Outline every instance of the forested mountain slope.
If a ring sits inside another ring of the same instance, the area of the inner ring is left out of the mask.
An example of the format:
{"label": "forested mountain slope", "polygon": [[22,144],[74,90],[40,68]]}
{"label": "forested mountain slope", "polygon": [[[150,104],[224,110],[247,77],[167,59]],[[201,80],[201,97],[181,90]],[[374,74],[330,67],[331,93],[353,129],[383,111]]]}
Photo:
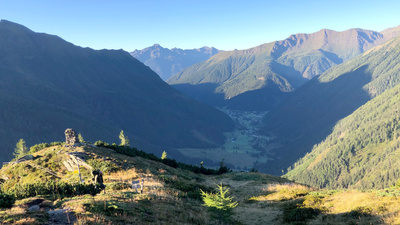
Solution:
{"label": "forested mountain slope", "polygon": [[265,126],[262,132],[267,133],[271,132],[277,136],[276,140],[281,146],[273,150],[277,157],[282,157],[279,161],[273,161],[266,165],[265,170],[278,169],[280,165],[287,167],[300,158],[306,153],[310,151],[313,145],[318,143],[331,133],[334,125],[341,119],[349,115],[369,100],[400,83],[400,39],[396,38],[376,47],[352,60],[332,68],[319,77],[315,78],[308,83],[297,90],[277,109],[273,111],[266,117]]}
{"label": "forested mountain slope", "polygon": [[323,141],[314,147],[311,152],[297,162],[295,168],[284,176],[291,178],[299,182],[311,185],[316,187],[339,188],[380,188],[387,187],[396,183],[396,180],[400,178],[400,155],[398,154],[400,149],[400,84],[392,89],[385,92],[362,106],[349,116],[337,123],[334,128],[332,133]]}
{"label": "forested mountain slope", "polygon": [[130,53],[131,55],[139,60],[148,66],[160,76],[163,80],[167,80],[174,74],[178,73],[183,69],[189,66],[199,62],[204,61],[208,59],[212,56],[221,51],[212,47],[204,47],[197,49],[185,49],[174,48],[172,49],[164,48],[158,44],[154,44],[156,45],[140,50],[136,50]]}
{"label": "forested mountain slope", "polygon": [[[20,25],[2,20],[0,24],[0,134],[1,155],[3,160],[10,159],[14,147],[19,138],[27,140],[27,145],[43,141],[40,137],[47,137],[51,140],[63,140],[62,131],[69,127],[74,128],[82,133],[89,140],[94,137],[101,138],[111,142],[116,141],[120,130],[124,130],[126,135],[140,148],[147,146],[147,150],[160,151],[164,148],[190,146],[195,147],[216,146],[224,142],[223,132],[232,129],[233,123],[230,118],[220,111],[186,97],[162,81],[157,74],[127,53],[121,50],[103,50],[97,51],[87,48],[82,48],[67,42],[56,36],[36,33]],[[115,139],[110,140],[114,135]]]}
{"label": "forested mountain slope", "polygon": [[191,66],[170,78],[167,82],[190,96],[213,105],[222,106],[226,105],[232,108],[250,110],[254,109],[261,110],[269,110],[277,105],[284,93],[291,92],[314,77],[321,74],[332,66],[342,63],[385,41],[397,33],[387,31],[387,36],[378,32],[359,29],[352,29],[341,32],[326,29],[310,34],[295,34],[284,40],[265,44],[246,50],[221,52],[208,60]]}

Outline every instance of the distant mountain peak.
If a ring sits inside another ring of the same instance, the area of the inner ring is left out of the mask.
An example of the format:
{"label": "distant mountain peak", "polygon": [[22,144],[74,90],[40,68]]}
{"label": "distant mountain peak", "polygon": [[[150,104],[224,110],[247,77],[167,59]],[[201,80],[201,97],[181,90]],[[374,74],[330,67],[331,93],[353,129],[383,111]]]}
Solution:
{"label": "distant mountain peak", "polygon": [[178,73],[183,69],[189,66],[199,62],[204,61],[208,59],[214,55],[220,52],[220,50],[210,47],[205,46],[201,48],[195,49],[185,49],[185,50],[176,47],[171,49],[161,47],[159,44],[154,44],[154,45],[141,50],[136,50],[130,53],[131,55],[139,60],[148,66],[160,76],[163,80],[167,80],[174,74]]}
{"label": "distant mountain peak", "polygon": [[26,30],[32,31],[30,29],[22,25],[6,20],[2,19],[0,22],[0,27],[7,28],[11,28],[11,27],[15,29]]}

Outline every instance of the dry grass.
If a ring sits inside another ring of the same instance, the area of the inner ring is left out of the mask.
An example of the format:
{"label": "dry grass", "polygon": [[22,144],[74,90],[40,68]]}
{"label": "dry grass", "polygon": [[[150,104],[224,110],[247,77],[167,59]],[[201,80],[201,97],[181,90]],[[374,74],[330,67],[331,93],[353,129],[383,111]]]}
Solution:
{"label": "dry grass", "polygon": [[135,180],[139,178],[141,174],[137,173],[135,168],[130,168],[132,169],[125,170],[121,170],[114,173],[108,174],[107,173],[104,177],[105,182],[119,181],[124,182],[124,181],[129,182],[133,180]]}
{"label": "dry grass", "polygon": [[[130,192],[124,190],[107,194],[101,194],[97,195],[92,198],[84,198],[86,197],[72,199],[63,203],[61,206],[73,209],[77,214],[78,220],[76,224],[152,224],[209,224],[209,216],[207,210],[197,201],[188,199],[184,200],[178,198],[176,193],[172,190],[166,189],[157,189],[156,191],[152,191],[143,195]],[[115,206],[119,211],[109,211],[110,206]],[[80,206],[87,205],[84,207]]]}
{"label": "dry grass", "polygon": [[38,223],[35,218],[25,218],[21,219],[17,221],[14,222],[14,224],[38,224]]}
{"label": "dry grass", "polygon": [[234,209],[234,214],[232,217],[233,219],[241,222],[244,224],[268,224],[270,225],[279,224],[278,219],[281,216],[282,212],[279,208],[270,206],[267,206],[261,203],[250,204],[252,205],[243,204],[239,204],[239,206]]}
{"label": "dry grass", "polygon": [[92,217],[85,215],[80,214],[79,217],[77,214],[77,221],[73,223],[75,224],[73,225],[79,225],[94,224],[98,224],[111,225],[112,223],[112,222],[107,220],[103,215],[99,214],[93,215]]}
{"label": "dry grass", "polygon": [[[288,183],[285,179],[257,173],[229,173],[218,176],[207,176],[180,169],[175,169],[158,162],[148,160],[138,157],[129,157],[118,154],[110,150],[101,148],[94,148],[90,150],[91,156],[112,158],[123,170],[104,175],[106,185],[114,181],[129,183],[133,180],[145,179],[144,193],[140,194],[130,188],[122,190],[113,190],[107,189],[107,193],[101,193],[95,196],[88,195],[66,198],[54,202],[46,199],[46,207],[53,208],[67,208],[74,211],[77,217],[75,224],[218,224],[218,220],[214,219],[201,201],[189,198],[183,194],[187,189],[191,191],[193,187],[208,188],[214,188],[216,183],[230,188],[230,193],[239,204],[232,217],[233,224],[281,224],[286,222],[282,219],[288,208],[292,210],[308,208],[319,210],[319,214],[303,223],[308,224],[400,224],[400,197],[393,197],[378,195],[376,191],[363,192],[354,190],[336,191],[317,190],[303,185]],[[40,216],[47,214],[45,212],[27,213],[26,203],[32,199],[18,200],[15,207],[0,211],[0,225],[4,224],[3,219],[8,223],[31,224],[41,224]],[[83,151],[82,148],[77,148],[73,151]],[[37,153],[45,155],[45,150]]]}
{"label": "dry grass", "polygon": [[291,183],[288,183],[284,184],[273,184],[267,185],[267,187],[263,189],[267,194],[268,195],[261,196],[257,199],[252,199],[255,200],[260,200],[281,201],[294,199],[298,197],[304,196],[310,192],[316,190],[315,188],[310,187],[303,185]]}
{"label": "dry grass", "polygon": [[351,190],[349,191],[345,191],[335,194],[331,196],[324,197],[318,207],[327,209],[327,214],[334,215],[340,215],[351,214],[355,212],[362,212],[366,214],[366,218],[364,220],[377,223],[394,224],[400,224],[400,197],[377,196],[374,191],[368,192],[363,192],[355,190]]}
{"label": "dry grass", "polygon": [[43,210],[32,213],[33,212],[27,212],[27,206],[25,205],[16,205],[10,209],[1,209],[0,207],[0,223],[1,225],[6,224],[31,224],[36,225],[43,224],[43,223],[45,219],[45,213]]}

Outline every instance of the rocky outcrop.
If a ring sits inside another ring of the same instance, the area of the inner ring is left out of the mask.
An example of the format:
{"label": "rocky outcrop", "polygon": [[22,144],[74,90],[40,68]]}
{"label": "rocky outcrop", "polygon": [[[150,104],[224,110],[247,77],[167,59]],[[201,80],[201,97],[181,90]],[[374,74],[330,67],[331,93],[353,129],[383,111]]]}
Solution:
{"label": "rocky outcrop", "polygon": [[68,153],[68,154],[70,158],[64,161],[63,162],[64,166],[66,167],[68,171],[73,171],[77,169],[78,165],[81,166],[85,167],[88,170],[93,170],[93,169],[90,165],[85,162],[85,154],[83,153],[75,152],[71,152],[73,153]]}
{"label": "rocky outcrop", "polygon": [[67,146],[71,145],[75,145],[80,143],[79,140],[78,135],[73,129],[69,128],[65,130],[66,144]]}

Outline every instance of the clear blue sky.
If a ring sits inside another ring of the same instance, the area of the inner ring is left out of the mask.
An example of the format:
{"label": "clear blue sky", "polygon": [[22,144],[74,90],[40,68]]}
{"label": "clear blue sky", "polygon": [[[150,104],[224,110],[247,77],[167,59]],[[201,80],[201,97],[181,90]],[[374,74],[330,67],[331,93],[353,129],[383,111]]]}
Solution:
{"label": "clear blue sky", "polygon": [[164,47],[171,48],[176,47],[186,49],[212,46],[222,50],[245,49],[265,43],[284,39],[292,34],[301,33],[312,33],[324,28],[341,31],[353,28],[361,28],[379,31],[400,25],[400,1],[396,0],[262,0],[256,1],[246,0],[126,0],[0,0],[0,18],[21,24],[35,31],[57,35],[66,40],[82,47],[90,47],[96,49],[123,49],[127,51],[144,48],[157,43]]}

